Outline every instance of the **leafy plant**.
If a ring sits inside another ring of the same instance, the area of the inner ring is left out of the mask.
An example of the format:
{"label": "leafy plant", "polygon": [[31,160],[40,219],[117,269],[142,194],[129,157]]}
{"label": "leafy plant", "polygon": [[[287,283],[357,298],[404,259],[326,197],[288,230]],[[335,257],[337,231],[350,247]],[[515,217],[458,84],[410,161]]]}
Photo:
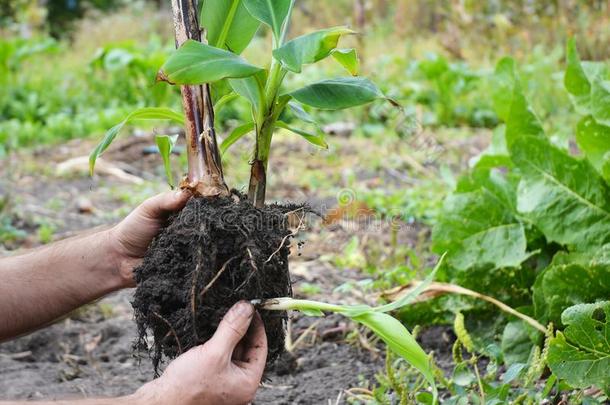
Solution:
{"label": "leafy plant", "polygon": [[[343,77],[319,81],[292,91],[283,91],[282,82],[289,73],[299,73],[304,65],[314,63],[331,55],[352,74],[357,72],[358,61],[355,51],[338,49],[337,45],[341,36],[351,34],[351,30],[344,27],[329,28],[287,41],[288,23],[295,0],[264,1],[260,0],[208,0],[202,4],[200,20],[207,30],[207,44],[200,42],[201,31],[196,18],[196,1],[174,0],[172,4],[178,49],[166,61],[157,75],[157,79],[181,86],[185,116],[166,108],[142,108],[132,112],[121,122],[109,130],[90,156],[90,170],[93,171],[97,158],[106,150],[126,124],[138,120],[169,120],[186,124],[188,172],[180,187],[192,190],[196,197],[217,197],[230,195],[224,180],[219,150],[225,150],[238,139],[254,130],[256,142],[253,154],[249,193],[249,200],[258,208],[264,207],[267,168],[273,134],[277,128],[286,129],[299,135],[316,146],[326,146],[321,134],[293,128],[280,119],[289,108],[295,116],[309,123],[315,123],[302,106],[307,105],[322,109],[339,109],[362,105],[384,97],[370,80],[357,77]],[[434,390],[433,403],[437,394],[426,354],[400,322],[386,313],[406,305],[412,297],[407,296],[396,302],[375,308],[365,306],[342,306],[310,301],[278,298],[262,302],[263,309],[278,310],[298,309],[309,315],[322,315],[323,311],[338,312],[370,328],[391,348],[417,368]],[[219,147],[216,143],[214,113],[211,94],[228,84],[231,90],[217,99],[215,105],[217,110],[231,100],[239,96],[250,101],[252,120],[237,127]],[[268,26],[272,33],[274,49],[270,66],[267,70],[251,64],[239,55],[247,46],[260,24]],[[171,172],[167,163],[176,138],[159,136],[157,142],[171,182]],[[283,247],[284,241],[268,261]],[[250,262],[254,262],[249,249]]]}
{"label": "leafy plant", "polygon": [[[610,130],[605,119],[609,106],[605,91],[608,75],[607,65],[579,61],[573,39],[567,45],[567,63],[564,82],[577,111],[585,115],[575,128],[576,140],[585,157],[574,156],[552,144],[543,129],[543,125],[525,97],[514,60],[504,57],[496,66],[492,96],[497,114],[505,123],[496,130],[491,147],[473,161],[472,169],[458,181],[454,192],[446,198],[433,230],[433,251],[448,252],[444,279],[498,298],[546,323],[551,322],[564,331],[551,340],[551,368],[559,378],[576,387],[595,385],[603,389],[607,384],[608,368],[596,361],[604,358],[605,348],[590,345],[605,333],[603,305],[595,302],[610,297],[610,187],[605,173],[606,157],[610,155]],[[539,333],[525,329],[522,323],[505,322],[501,341],[505,363],[522,363],[541,339]],[[573,367],[562,361],[578,354],[592,367]],[[481,350],[492,341],[484,338]],[[465,308],[482,310],[480,304]],[[599,318],[591,319],[593,310]]]}
{"label": "leafy plant", "polygon": [[[253,154],[248,198],[259,208],[264,204],[267,172],[272,138],[278,127],[299,135],[312,144],[323,148],[327,147],[322,133],[311,116],[304,110],[303,105],[326,110],[336,110],[366,104],[383,97],[379,89],[368,79],[353,76],[322,80],[291,91],[281,88],[287,75],[300,73],[304,67],[331,56],[351,74],[356,75],[358,71],[358,58],[355,50],[337,48],[340,37],[355,33],[346,27],[336,27],[317,31],[288,40],[288,29],[294,1],[284,0],[269,2],[250,0],[229,2],[207,1],[203,3],[201,20],[207,29],[208,45],[194,41],[186,41],[162,66],[158,78],[173,84],[188,85],[212,84],[212,90],[218,93],[223,86],[228,83],[230,90],[218,98],[218,104],[238,96],[248,100],[251,108],[251,120],[237,127],[225,138],[220,147],[223,153],[240,138],[251,132],[255,133],[255,146]],[[239,55],[247,47],[259,24],[265,25],[272,31],[273,49],[268,69],[252,65]],[[314,131],[292,127],[281,118],[290,111],[297,118],[314,127]],[[247,28],[243,33],[241,27]]]}
{"label": "leafy plant", "polygon": [[548,359],[551,370],[560,378],[564,379],[574,387],[585,388],[592,385],[596,385],[610,393],[610,351],[610,301],[606,301],[593,304],[580,304],[567,308],[562,315],[562,323],[567,326],[564,331],[557,334],[550,342]]}

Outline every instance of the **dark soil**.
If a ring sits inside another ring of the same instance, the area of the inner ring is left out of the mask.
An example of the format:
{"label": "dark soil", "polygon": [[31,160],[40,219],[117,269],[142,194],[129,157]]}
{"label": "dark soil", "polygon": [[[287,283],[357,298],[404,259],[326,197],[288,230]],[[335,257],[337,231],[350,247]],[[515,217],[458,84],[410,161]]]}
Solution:
{"label": "dark soil", "polygon": [[[141,266],[134,270],[137,286],[133,301],[133,307],[140,337],[136,346],[141,350],[150,350],[156,372],[163,356],[171,359],[193,347],[201,344],[211,338],[225,313],[236,301],[292,296],[288,264],[291,231],[288,227],[287,213],[297,211],[304,211],[304,207],[293,205],[270,205],[260,209],[253,207],[244,196],[234,193],[231,197],[215,198],[192,198],[178,215],[172,218],[168,226],[152,243]],[[284,349],[286,313],[262,311],[261,316],[265,326],[269,346],[268,365],[274,362]],[[155,342],[148,348],[146,337],[150,332]]]}

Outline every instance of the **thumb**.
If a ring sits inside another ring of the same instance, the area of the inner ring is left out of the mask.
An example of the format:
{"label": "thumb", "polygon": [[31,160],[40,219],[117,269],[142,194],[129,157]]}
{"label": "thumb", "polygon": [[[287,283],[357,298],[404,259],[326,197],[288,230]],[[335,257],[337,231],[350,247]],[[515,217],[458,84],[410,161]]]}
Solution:
{"label": "thumb", "polygon": [[157,219],[167,216],[167,214],[177,211],[184,207],[184,206],[192,194],[185,190],[180,190],[176,191],[170,191],[157,195],[146,200],[139,208],[141,210],[141,214],[147,217]]}
{"label": "thumb", "polygon": [[215,334],[211,339],[216,346],[230,357],[237,345],[247,333],[250,324],[254,313],[253,305],[245,301],[240,301],[234,305],[225,315],[219,325]]}

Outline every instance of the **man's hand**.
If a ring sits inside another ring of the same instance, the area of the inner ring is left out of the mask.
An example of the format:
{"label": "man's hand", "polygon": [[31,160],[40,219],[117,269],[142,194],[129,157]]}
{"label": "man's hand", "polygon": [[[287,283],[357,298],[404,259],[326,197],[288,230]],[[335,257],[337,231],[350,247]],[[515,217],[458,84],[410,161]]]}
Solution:
{"label": "man's hand", "polygon": [[134,210],[122,221],[109,231],[109,242],[117,267],[126,287],[134,286],[132,270],[140,263],[150,243],[165,224],[170,214],[183,208],[191,195],[188,191],[181,191],[167,192],[148,199]]}
{"label": "man's hand", "polygon": [[134,403],[155,405],[159,404],[204,405],[240,405],[249,403],[253,400],[265,367],[267,352],[267,340],[261,317],[249,303],[243,301],[234,305],[225,316],[213,337],[203,345],[194,348],[183,354],[173,361],[160,378],[145,385],[134,394]]}

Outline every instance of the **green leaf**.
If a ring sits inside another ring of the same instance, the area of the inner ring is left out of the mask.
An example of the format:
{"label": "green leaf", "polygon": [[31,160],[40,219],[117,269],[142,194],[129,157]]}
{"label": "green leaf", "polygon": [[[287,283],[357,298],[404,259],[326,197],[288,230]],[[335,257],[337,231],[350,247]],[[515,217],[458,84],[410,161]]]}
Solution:
{"label": "green leaf", "polygon": [[220,150],[223,155],[228,149],[233,144],[242,137],[248,133],[254,130],[255,126],[253,122],[250,122],[234,128],[230,135],[225,138],[222,142],[220,146]]}
{"label": "green leaf", "polygon": [[259,21],[251,16],[247,10],[242,0],[204,0],[201,13],[201,17],[202,27],[206,29],[208,43],[213,46],[219,48],[228,48],[232,53],[240,54],[248,45],[254,36],[260,25]]}
{"label": "green leaf", "polygon": [[595,120],[602,125],[610,126],[610,81],[603,81],[598,79],[593,81],[591,93],[591,112]]}
{"label": "green leaf", "polygon": [[292,92],[289,94],[296,100],[306,105],[321,109],[335,110],[353,107],[366,104],[384,96],[381,92],[370,80],[363,78],[352,78],[350,77],[325,80],[318,82]]}
{"label": "green leaf", "polygon": [[323,134],[322,135],[321,131],[319,135],[313,134],[309,132],[291,127],[287,124],[281,121],[277,121],[276,126],[290,131],[299,135],[312,144],[321,148],[328,149],[328,144],[325,142]]}
{"label": "green leaf", "polygon": [[501,342],[501,347],[504,360],[506,365],[513,365],[517,363],[527,363],[532,348],[534,344],[531,338],[533,328],[528,324],[521,320],[508,322],[504,329]]}
{"label": "green leaf", "polygon": [[122,122],[109,129],[102,140],[91,153],[89,157],[89,165],[90,175],[93,175],[96,160],[110,145],[126,124],[138,120],[170,120],[184,125],[184,118],[182,114],[167,108],[151,107],[147,107],[138,109],[129,114]]}
{"label": "green leaf", "polygon": [[576,140],[579,147],[594,167],[601,173],[604,163],[604,155],[610,151],[610,127],[600,124],[590,116],[587,116],[580,120],[581,121],[577,124],[576,135]]}
{"label": "green leaf", "polygon": [[161,68],[157,76],[158,80],[166,81],[172,84],[198,84],[209,83],[228,78],[238,78],[252,76],[263,69],[248,63],[241,57],[231,52],[217,48],[192,40],[188,40],[178,49],[173,53]]}
{"label": "green leaf", "polygon": [[256,115],[257,115],[260,109],[263,108],[264,94],[265,72],[264,71],[252,76],[240,79],[229,79],[229,83],[231,87],[235,92],[249,101]]}
{"label": "green leaf", "polygon": [[174,186],[173,177],[171,169],[170,158],[172,150],[175,145],[179,135],[156,135],[155,140],[160,154],[163,160],[165,172],[169,185],[173,188]]}
{"label": "green leaf", "polygon": [[284,311],[289,310],[308,311],[315,310],[317,314],[320,311],[328,311],[338,313],[348,317],[372,330],[376,335],[384,341],[389,348],[421,372],[432,387],[434,404],[438,394],[429,358],[413,337],[400,321],[387,314],[376,311],[368,305],[338,305],[308,300],[301,300],[283,297],[269,300],[262,304],[263,309]]}
{"label": "green leaf", "polygon": [[230,94],[226,94],[219,99],[214,105],[214,110],[215,114],[217,114],[228,104],[240,96],[239,95],[235,93],[228,93]]}
{"label": "green leaf", "polygon": [[432,232],[433,250],[438,253],[448,252],[447,262],[453,267],[461,271],[489,263],[493,268],[516,267],[530,256],[526,252],[527,243],[523,226],[514,218],[514,185],[495,171],[485,173],[477,174],[466,182],[462,181],[458,184],[458,191],[445,199],[442,210]]}
{"label": "green leaf", "polygon": [[609,186],[610,186],[610,152],[609,152],[604,155],[603,160],[602,168],[601,172],[603,177]]}
{"label": "green leaf", "polygon": [[288,105],[290,109],[296,117],[305,122],[313,124],[318,125],[318,122],[308,113],[305,110],[302,105],[296,102],[292,101],[291,100],[288,104]]}
{"label": "green leaf", "polygon": [[494,104],[494,108],[499,118],[505,122],[507,121],[509,115],[513,94],[513,90],[516,83],[516,69],[515,62],[512,58],[504,57],[497,64],[492,79],[492,99]]}
{"label": "green leaf", "polygon": [[335,60],[343,66],[352,76],[356,76],[359,74],[359,70],[360,64],[356,49],[352,48],[347,49],[335,49],[331,51],[331,54]]}
{"label": "green leaf", "polygon": [[430,360],[426,354],[406,328],[398,320],[387,314],[379,312],[369,312],[353,317],[352,319],[366,326],[382,339],[391,350],[402,357],[423,374],[428,383],[432,386],[433,390],[434,402],[437,397],[437,392],[434,378],[430,364]]}
{"label": "green leaf", "polygon": [[610,241],[610,189],[587,161],[574,158],[553,146],[546,140],[534,137],[523,137],[516,140],[511,150],[513,162],[521,170],[522,176],[517,193],[518,197],[517,204],[518,211],[544,233],[547,241],[576,247],[581,250],[594,249]]}
{"label": "green leaf", "polygon": [[511,167],[512,165],[506,143],[505,133],[506,125],[499,125],[493,130],[491,142],[487,149],[469,161],[469,163],[476,172],[479,169],[489,169],[499,167]]}
{"label": "green leaf", "polygon": [[506,143],[508,147],[519,137],[528,135],[535,136],[544,137],[544,133],[541,125],[538,119],[530,107],[523,93],[520,81],[517,74],[514,60],[510,58],[504,58],[497,63],[493,79],[492,96],[497,114],[506,124],[505,135]]}
{"label": "green leaf", "polygon": [[550,340],[547,360],[549,367],[554,374],[568,382],[574,388],[584,388],[595,385],[601,388],[607,388],[610,384],[610,300],[593,304],[582,304],[570,307],[562,313],[562,322],[568,327],[562,332],[557,332],[556,336]]}
{"label": "green leaf", "polygon": [[298,37],[288,42],[281,47],[273,50],[273,57],[281,63],[284,68],[296,73],[300,73],[303,65],[317,62],[329,56],[336,47],[341,36],[355,32],[345,27],[335,27],[318,31]]}
{"label": "green leaf", "polygon": [[475,265],[492,264],[494,268],[511,267],[517,267],[530,256],[526,252],[526,239],[524,229],[522,225],[517,223],[493,226],[471,235],[462,241],[460,250],[454,251],[451,257],[451,264],[459,270],[465,270],[474,267]]}
{"label": "green leaf", "polygon": [[242,0],[249,14],[271,28],[275,39],[278,44],[281,35],[282,27],[288,15],[291,5],[291,0]]}
{"label": "green leaf", "polygon": [[590,104],[590,94],[591,86],[588,78],[583,69],[576,47],[574,38],[570,38],[567,43],[566,48],[566,69],[564,77],[564,85],[570,96],[575,107],[579,113],[586,114],[589,112]]}
{"label": "green leaf", "polygon": [[317,317],[322,317],[324,316],[324,312],[320,310],[316,309],[312,309],[306,308],[308,309],[302,309],[301,311],[304,315],[308,316]]}
{"label": "green leaf", "polygon": [[610,297],[610,244],[607,244],[595,251],[593,255],[589,254],[568,253],[559,253],[553,258],[553,262],[542,272],[538,276],[533,287],[533,294],[536,317],[545,323],[552,322],[556,325],[560,325],[561,313],[570,306],[589,302]]}

